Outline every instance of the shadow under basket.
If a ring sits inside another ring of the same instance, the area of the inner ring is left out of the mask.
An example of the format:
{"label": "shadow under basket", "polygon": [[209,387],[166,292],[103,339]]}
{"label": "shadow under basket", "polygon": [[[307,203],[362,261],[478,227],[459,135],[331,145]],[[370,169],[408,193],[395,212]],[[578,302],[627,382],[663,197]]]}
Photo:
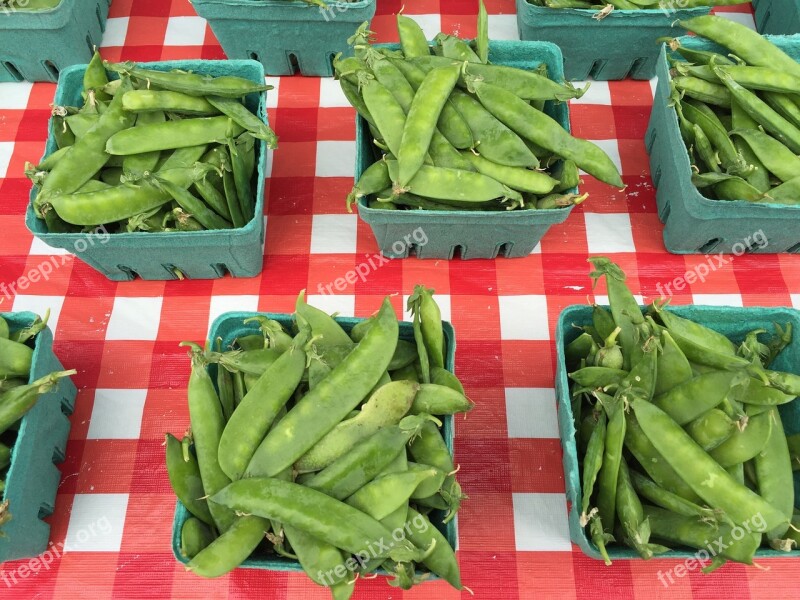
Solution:
{"label": "shadow under basket", "polygon": [[[656,191],[656,199],[659,218],[664,224],[664,243],[669,252],[677,254],[693,254],[800,253],[800,205],[795,206],[739,201],[723,201],[706,198],[691,182],[692,168],[690,159],[680,132],[677,114],[670,101],[670,69],[666,55],[666,46],[662,45],[658,68],[658,82],[645,144],[650,157],[651,174]],[[796,60],[800,59],[800,39],[765,36]],[[716,45],[701,39],[687,36],[679,39],[686,48],[727,52]]]}
{"label": "shadow under basket", "polygon": [[[41,395],[31,410],[23,416],[11,450],[11,462],[6,475],[4,492],[0,496],[0,502],[8,502],[12,519],[0,527],[0,562],[36,556],[47,550],[51,526],[44,520],[53,513],[61,474],[56,464],[63,461],[71,423],[68,416],[72,414],[77,391],[74,384],[67,378],[62,378],[50,392]],[[34,351],[29,382],[64,368],[53,352],[53,336],[50,328],[45,328],[34,337]],[[0,314],[13,331],[29,326],[36,318],[35,314],[28,312]]]}
{"label": "shadow under basket", "polygon": [[[45,221],[35,215],[32,204],[36,189],[31,190],[31,200],[26,213],[26,225],[35,236],[50,246],[67,250],[111,280],[128,281],[138,277],[145,280],[198,279],[213,279],[222,277],[227,273],[234,277],[254,277],[262,271],[265,239],[264,214],[264,186],[267,156],[266,142],[256,139],[256,169],[254,174],[253,189],[256,195],[254,216],[244,227],[216,230],[156,232],[111,233],[98,228],[95,233],[53,233],[48,231]],[[187,60],[150,63],[141,63],[141,67],[163,71],[179,69],[216,76],[229,75],[242,77],[252,81],[264,82],[263,66],[255,61],[225,61]],[[54,103],[61,106],[81,103],[80,96],[86,65],[72,66],[63,72],[57,88]],[[245,100],[247,107],[266,123],[266,92],[249,94]],[[57,149],[50,120],[45,157]]]}

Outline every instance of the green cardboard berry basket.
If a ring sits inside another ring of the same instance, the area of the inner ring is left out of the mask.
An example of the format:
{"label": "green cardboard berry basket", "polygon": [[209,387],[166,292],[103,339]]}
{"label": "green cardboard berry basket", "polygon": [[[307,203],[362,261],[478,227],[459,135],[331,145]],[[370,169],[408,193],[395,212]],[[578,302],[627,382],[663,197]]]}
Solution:
{"label": "green cardboard berry basket", "polygon": [[[666,56],[666,46],[662,45],[658,68],[658,83],[645,142],[650,158],[651,175],[657,191],[656,196],[659,218],[664,224],[663,240],[668,251],[676,254],[741,253],[795,253],[800,251],[800,207],[743,201],[721,201],[706,198],[691,182],[692,169],[689,156],[681,135],[677,115],[670,103],[670,69]],[[795,59],[800,61],[800,39],[765,36]],[[680,38],[681,44],[688,48],[728,52],[716,45],[697,38],[687,36]],[[756,244],[756,240],[765,238],[768,242]]]}
{"label": "green cardboard berry basket", "polygon": [[110,0],[63,0],[54,8],[38,11],[13,10],[9,7],[0,9],[0,82],[26,81],[57,81],[62,70],[71,65],[87,63],[93,55],[94,47],[100,45],[109,9]]}
{"label": "green cardboard berry basket", "polygon": [[[34,235],[50,246],[68,250],[111,280],[126,281],[139,277],[145,280],[165,280],[178,278],[176,270],[188,279],[215,279],[229,273],[234,277],[254,277],[262,271],[265,238],[264,221],[264,186],[268,145],[262,140],[256,140],[256,169],[253,188],[256,194],[255,215],[245,226],[233,229],[192,231],[113,233],[52,233],[48,231],[45,222],[36,216],[32,206],[35,190],[31,190],[31,200],[26,213],[26,225]],[[178,69],[216,76],[231,75],[258,82],[264,82],[263,66],[252,60],[233,61],[183,60],[140,64],[142,67],[163,71]],[[81,102],[80,94],[86,65],[72,66],[63,72],[57,88],[54,103],[58,105],[75,105]],[[247,95],[245,105],[267,124],[265,93]],[[57,149],[51,123],[44,158]]]}
{"label": "green cardboard berry basket", "polygon": [[[229,347],[237,338],[260,333],[256,323],[243,324],[244,320],[260,314],[278,322],[286,329],[291,329],[293,324],[293,316],[288,314],[241,312],[229,312],[218,317],[211,325],[208,339],[213,340],[221,339],[223,348]],[[277,571],[288,571],[301,572],[302,568],[298,561],[277,555],[267,550],[263,544],[240,566],[244,568]],[[172,549],[177,560],[188,565],[189,559],[181,553],[181,532],[184,524],[191,515],[181,502],[177,501],[173,524],[172,541]],[[451,547],[457,550],[457,516],[446,524],[443,523],[444,511],[434,510],[429,515],[432,523],[446,538]],[[454,372],[456,342],[454,329],[449,322],[442,322],[445,339],[445,369]],[[454,419],[451,415],[442,417],[443,426],[442,431],[448,450],[453,454],[455,433]],[[413,342],[414,338],[412,323],[402,321],[399,325],[399,338]],[[336,317],[336,320],[348,334],[353,327],[365,319],[348,317]],[[216,365],[209,365],[211,374],[215,381]],[[379,568],[378,573],[387,574],[385,570]],[[434,575],[429,579],[438,579]]]}
{"label": "green cardboard berry basket", "polygon": [[[571,539],[586,555],[601,560],[601,554],[579,522],[581,509],[582,489],[576,440],[576,433],[570,399],[570,388],[564,353],[564,348],[580,334],[578,327],[592,324],[592,306],[572,305],[563,310],[557,323],[556,334],[557,367],[555,384],[557,397],[559,429],[563,453],[563,464],[567,497],[569,508],[569,525]],[[774,369],[800,374],[800,312],[794,309],[778,307],[760,308],[756,307],[670,306],[669,310],[682,317],[690,319],[727,336],[736,343],[740,343],[748,332],[759,328],[774,333],[774,323],[783,325],[790,323],[795,334],[792,343],[784,349],[772,365]],[[779,407],[786,434],[790,435],[800,432],[800,399]],[[610,559],[640,559],[639,554],[627,547],[612,542],[607,548]],[[755,557],[800,557],[800,550],[783,552],[761,547]],[[655,557],[671,559],[694,557],[697,551],[687,548],[681,548]],[[795,505],[800,508],[800,471],[794,471]]]}
{"label": "green cardboard berry basket", "polygon": [[[44,519],[53,513],[57,490],[61,474],[55,463],[64,460],[70,424],[68,417],[73,411],[76,394],[75,385],[65,377],[49,392],[40,396],[36,404],[22,419],[12,450],[11,462],[6,475],[6,487],[0,498],[0,502],[8,501],[12,519],[0,528],[0,562],[37,556],[48,548],[50,526]],[[50,328],[45,328],[33,338],[34,351],[29,382],[55,371],[63,371],[63,367],[53,352],[53,336]],[[0,314],[14,331],[29,326],[37,316],[29,312]]]}
{"label": "green cardboard berry basket", "polygon": [[[406,258],[412,253],[418,258],[452,259],[458,255],[463,259],[507,257],[514,258],[528,256],[553,224],[563,223],[569,216],[574,206],[544,210],[488,211],[464,211],[392,210],[370,208],[366,196],[358,201],[358,214],[371,228],[383,255],[390,258]],[[554,44],[543,42],[492,41],[489,47],[489,60],[496,64],[531,70],[543,63],[547,65],[549,78],[563,82],[562,53]],[[366,121],[356,116],[356,139],[357,145],[355,182],[357,182],[363,172],[380,157],[374,145]],[[568,103],[547,102],[544,111],[556,120],[569,132],[570,128]],[[386,44],[388,49],[400,49],[398,44]],[[418,242],[420,237],[428,241],[423,243],[409,243],[409,239]],[[577,188],[570,191],[577,194]]]}
{"label": "green cardboard berry basket", "polygon": [[[710,7],[687,9],[665,9],[615,10],[601,20],[596,18],[597,10],[568,8],[558,9],[536,6],[525,0],[517,0],[517,19],[520,39],[545,41],[557,44],[564,54],[564,69],[567,80],[619,80],[628,77],[635,79],[651,79],[655,74],[659,48],[655,41],[660,37],[681,35],[685,30],[672,28],[676,21],[706,14],[710,11]],[[679,6],[680,2],[675,0],[674,5]]]}
{"label": "green cardboard berry basket", "polygon": [[765,34],[784,35],[789,35],[800,33],[800,0],[753,0],[755,19],[758,31]]}
{"label": "green cardboard berry basket", "polygon": [[376,9],[376,0],[328,1],[326,9],[300,0],[191,0],[198,14],[206,19],[228,57],[234,59],[255,59],[263,63],[267,75],[291,75],[298,71],[303,76],[333,76],[332,59],[338,53],[353,53],[346,41],[363,21],[371,21]]}

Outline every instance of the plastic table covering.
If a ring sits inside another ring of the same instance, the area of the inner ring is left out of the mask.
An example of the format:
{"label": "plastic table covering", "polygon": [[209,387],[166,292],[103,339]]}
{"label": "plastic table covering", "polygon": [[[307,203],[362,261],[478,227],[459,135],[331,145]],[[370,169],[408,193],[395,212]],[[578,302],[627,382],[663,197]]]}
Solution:
{"label": "plastic table covering", "polygon": [[[627,271],[631,287],[646,298],[657,297],[661,286],[704,262],[715,266],[705,281],[692,284],[672,298],[674,303],[800,306],[800,257],[788,255],[719,257],[669,255],[664,249],[643,140],[649,117],[653,86],[647,82],[594,83],[585,98],[571,104],[573,132],[598,142],[620,164],[628,191],[619,193],[585,176],[590,200],[576,209],[565,224],[553,227],[532,255],[518,260],[388,261],[342,292],[320,294],[320,289],[379,252],[369,228],[345,210],[344,197],[352,185],[355,152],[353,114],[333,79],[293,77],[271,80],[269,118],[280,139],[280,149],[269,159],[267,239],[263,274],[255,279],[113,283],[81,262],[33,240],[22,222],[30,186],[22,174],[24,161],[41,157],[54,84],[0,84],[0,275],[0,310],[50,310],[56,350],[65,366],[77,368],[78,397],[52,525],[52,553],[36,562],[10,562],[0,566],[0,593],[5,598],[247,598],[296,599],[329,598],[327,590],[313,585],[304,575],[242,570],[209,582],[187,573],[171,554],[170,541],[174,502],[163,463],[163,433],[182,434],[189,422],[185,393],[190,364],[180,340],[202,341],[213,318],[228,310],[292,311],[297,292],[306,287],[313,305],[346,315],[368,316],[389,293],[399,314],[416,282],[435,288],[440,305],[457,330],[457,372],[477,406],[465,419],[457,419],[456,457],[464,490],[470,495],[458,516],[462,580],[480,599],[637,598],[795,598],[800,567],[790,559],[764,560],[760,569],[730,564],[708,577],[692,570],[664,585],[657,574],[676,567],[677,561],[619,561],[608,569],[570,545],[554,391],[554,324],[563,307],[604,299],[604,289],[591,290],[588,255],[609,255]],[[186,58],[225,58],[208,27],[186,0],[114,0],[102,48],[106,59],[147,61]],[[474,37],[477,2],[471,0],[409,0],[406,9],[432,37],[438,30]],[[391,587],[382,578],[358,583],[355,599],[428,599],[469,598],[440,582],[424,584],[407,593]],[[514,39],[517,35],[513,0],[487,0],[492,39]],[[379,0],[373,27],[381,41],[396,41],[392,15],[401,8],[401,0]],[[7,286],[51,258],[56,266],[49,278],[11,292]],[[750,6],[724,10],[733,18],[752,24]]]}

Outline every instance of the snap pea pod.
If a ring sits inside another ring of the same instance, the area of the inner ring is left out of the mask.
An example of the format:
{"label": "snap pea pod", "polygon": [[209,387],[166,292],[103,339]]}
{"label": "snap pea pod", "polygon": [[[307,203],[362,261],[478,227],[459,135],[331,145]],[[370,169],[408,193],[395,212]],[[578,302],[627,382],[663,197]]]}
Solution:
{"label": "snap pea pod", "polygon": [[603,449],[603,460],[597,479],[598,492],[597,501],[598,515],[608,532],[612,532],[616,514],[616,499],[619,473],[626,428],[626,422],[624,408],[622,399],[618,397],[613,398],[598,392],[594,393],[603,406],[608,418],[605,442]]}
{"label": "snap pea pod", "polygon": [[0,337],[0,377],[4,378],[9,377],[27,377],[31,369],[33,354],[33,349],[26,345],[4,337]]}
{"label": "snap pea pod", "polygon": [[[781,417],[779,411],[773,407],[768,414],[771,424],[771,430],[767,441],[763,448],[754,458],[754,464],[759,494],[768,502],[782,512],[787,520],[791,521],[793,515],[795,498],[792,469],[791,458]],[[789,529],[789,522],[767,532],[766,537],[773,548],[790,551],[793,545],[789,540],[782,539],[787,533]]]}
{"label": "snap pea pod", "polygon": [[[657,449],[693,490],[713,508],[718,508],[736,523],[743,523],[754,515],[761,514],[765,524],[765,531],[771,531],[787,521],[784,515],[761,497],[736,481],[711,457],[707,454],[665,413],[650,403],[636,399],[630,404],[643,431]],[[714,485],[708,485],[708,481],[713,481]]]}
{"label": "snap pea pod", "polygon": [[331,544],[322,541],[297,528],[290,525],[283,525],[284,532],[304,571],[315,584],[330,587],[342,584],[346,584],[348,579],[352,577],[354,583],[355,578],[345,572],[345,576],[336,576],[336,568],[345,564],[345,557],[341,551]]}
{"label": "snap pea pod", "polygon": [[230,98],[215,96],[210,96],[205,99],[220,112],[226,115],[256,138],[266,141],[269,148],[273,149],[277,148],[277,137],[267,124],[266,124],[239,101]]}
{"label": "snap pea pod", "polygon": [[126,92],[122,98],[122,103],[124,110],[137,113],[158,112],[167,112],[184,114],[194,116],[208,116],[215,115],[221,112],[206,99],[202,97],[192,96],[178,92],[163,90],[159,91],[147,89],[137,89]]}
{"label": "snap pea pod", "polygon": [[685,425],[686,429],[690,436],[706,451],[712,450],[730,438],[736,427],[736,422],[731,419],[726,413],[715,408],[708,411],[696,419]]}
{"label": "snap pea pod", "polygon": [[122,130],[109,137],[105,147],[107,153],[118,155],[137,154],[142,152],[159,151],[219,142],[238,135],[245,130],[228,116],[217,116],[215,117],[199,117],[146,125]]}
{"label": "snap pea pod", "polygon": [[[358,555],[370,541],[390,540],[392,533],[378,521],[356,509],[323,493],[295,483],[260,477],[252,477],[234,482],[213,496],[212,500],[238,511],[279,521],[302,530],[315,537],[349,553]],[[391,558],[398,561],[421,560],[425,553],[406,540],[401,540],[388,549],[377,548],[373,555],[377,558]],[[341,527],[344,522],[348,527]]]}
{"label": "snap pea pod", "polygon": [[202,521],[194,517],[190,517],[184,524],[181,530],[181,554],[189,559],[193,559],[199,553],[213,542],[214,536],[209,527]]}
{"label": "snap pea pod", "polygon": [[153,85],[161,89],[185,93],[192,96],[218,96],[230,98],[240,98],[251,93],[257,93],[269,90],[271,86],[253,82],[246,79],[234,76],[213,77],[184,71],[160,71],[142,68],[130,62],[118,63],[111,63],[105,60],[104,65],[109,70],[123,75],[127,75],[143,82],[149,87]]}
{"label": "snap pea pod", "polygon": [[[235,519],[230,527],[209,545],[198,553],[186,566],[187,570],[202,577],[211,578],[219,577],[238,567],[255,549],[264,538],[270,524],[265,519],[250,515],[241,517]],[[211,505],[217,504],[211,501]]]}
{"label": "snap pea pod", "polygon": [[593,426],[592,431],[584,457],[583,464],[582,489],[581,511],[580,522],[584,526],[588,523],[591,500],[598,474],[602,468],[606,434],[607,418],[605,410],[601,410]]}
{"label": "snap pea pod", "polygon": [[58,380],[77,374],[76,370],[69,370],[50,373],[30,383],[13,388],[3,393],[0,397],[0,433],[4,432],[10,428],[35,405],[40,395],[47,393],[58,385]]}
{"label": "snap pea pod", "polygon": [[170,434],[166,434],[166,466],[171,486],[176,495],[183,505],[197,518],[209,525],[213,525],[213,520],[208,507],[198,464],[195,455],[191,452],[184,453],[181,441]]}
{"label": "snap pea pod", "polygon": [[670,551],[667,547],[657,544],[650,543],[650,537],[651,531],[649,521],[645,519],[642,504],[631,482],[630,474],[624,457],[620,463],[616,500],[618,517],[623,533],[623,542],[636,550],[642,558],[646,560],[651,558],[655,555]]}
{"label": "snap pea pod", "polygon": [[412,58],[416,56],[426,56],[430,54],[430,50],[426,36],[420,27],[414,20],[399,13],[397,13],[397,27],[403,52],[406,58]]}
{"label": "snap pea pod", "polygon": [[359,344],[332,372],[298,402],[266,437],[252,458],[246,473],[252,476],[276,474],[289,466],[309,450],[364,398],[386,370],[395,349],[398,330],[397,320],[388,298],[384,302],[373,325]]}
{"label": "snap pea pod", "polygon": [[697,517],[711,523],[717,519],[714,511],[690,501],[659,486],[649,478],[631,469],[630,474],[631,481],[637,493],[654,504],[676,514],[691,517]]}
{"label": "snap pea pod", "polygon": [[709,410],[718,406],[729,393],[734,386],[741,385],[749,381],[748,376],[743,372],[717,371],[698,376],[653,399],[653,404],[666,412],[679,424],[684,425],[694,420]]}
{"label": "snap pea pod", "polygon": [[206,229],[231,229],[231,224],[221,217],[203,202],[194,196],[189,190],[166,179],[155,177],[152,184],[157,188],[167,193],[171,199],[175,201],[180,207],[195,219]]}
{"label": "snap pea pod", "polygon": [[441,471],[432,467],[421,466],[424,468],[386,474],[376,478],[359,489],[350,496],[346,498],[345,502],[378,520],[382,520],[390,515],[412,498],[419,487],[428,482],[436,483]]}
{"label": "snap pea pod", "polygon": [[[463,589],[461,582],[458,563],[454,552],[447,540],[430,521],[426,516],[409,507],[408,516],[413,525],[408,528],[408,539],[420,550],[430,548],[433,543],[433,551],[423,558],[422,562],[428,569],[446,581],[457,590]],[[416,526],[420,522],[423,526]]]}

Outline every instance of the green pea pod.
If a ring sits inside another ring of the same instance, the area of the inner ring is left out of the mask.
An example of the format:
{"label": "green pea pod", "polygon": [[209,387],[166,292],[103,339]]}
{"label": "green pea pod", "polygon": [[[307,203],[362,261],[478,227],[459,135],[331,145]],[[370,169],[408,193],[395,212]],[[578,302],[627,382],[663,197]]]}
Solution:
{"label": "green pea pod", "polygon": [[[710,507],[722,510],[734,523],[742,523],[761,513],[765,525],[764,530],[770,531],[787,522],[784,515],[761,497],[737,482],[710,456],[691,439],[688,434],[665,413],[654,405],[640,400],[633,400],[631,406],[644,433],[672,467],[679,473],[681,477]],[[713,486],[706,485],[710,477],[714,482]]]}
{"label": "green pea pod", "polygon": [[206,75],[182,71],[160,71],[141,68],[130,62],[118,63],[110,63],[106,61],[104,64],[107,69],[116,73],[125,74],[147,84],[147,87],[154,86],[162,89],[180,92],[194,96],[206,97],[211,96],[219,96],[231,98],[239,98],[252,93],[258,93],[272,89],[270,86],[234,76],[211,77]]}
{"label": "green pea pod", "polygon": [[181,209],[198,221],[203,228],[211,230],[226,229],[230,229],[232,224],[221,217],[202,201],[195,197],[189,190],[174,183],[167,179],[156,176],[152,179],[154,186],[167,193],[171,199],[175,201]]}
{"label": "green pea pod", "polygon": [[192,96],[178,92],[162,90],[138,89],[126,93],[123,98],[123,108],[127,111],[144,114],[152,111],[176,113],[184,115],[199,116],[207,116],[216,115],[221,112],[204,98]]}
{"label": "green pea pod", "polygon": [[399,13],[397,15],[397,28],[403,52],[406,58],[409,59],[418,56],[426,56],[430,54],[430,50],[426,36],[420,27],[414,20]]}
{"label": "green pea pod", "polygon": [[741,385],[748,381],[747,375],[739,371],[718,371],[698,376],[654,398],[652,402],[682,426],[687,424],[721,403],[730,392],[733,387]]}
{"label": "green pea pod", "polygon": [[4,469],[10,464],[11,460],[11,449],[4,444],[0,443],[0,470]]}
{"label": "green pea pod", "polygon": [[231,216],[231,220],[234,228],[238,228],[242,227],[247,223],[243,215],[241,205],[232,170],[233,171],[232,160],[226,151],[223,161],[224,166],[222,170],[223,188],[228,210]]}
{"label": "green pea pod", "polygon": [[581,514],[580,519],[581,525],[586,526],[590,518],[589,513],[590,505],[597,477],[601,469],[603,461],[607,423],[606,411],[602,410],[595,423],[593,417],[589,417],[593,424],[592,431],[583,460],[582,489]]}
{"label": "green pea pod", "polygon": [[65,150],[76,142],[76,137],[68,125],[64,116],[55,113],[52,117],[52,133],[56,142],[57,147],[61,150]]}
{"label": "green pea pod", "polygon": [[232,481],[241,478],[258,446],[267,434],[281,409],[289,400],[300,382],[306,363],[306,354],[303,349],[307,341],[307,334],[301,331],[295,338],[291,347],[280,356],[259,378],[253,387],[249,389],[229,420],[219,440],[219,466]]}
{"label": "green pea pod", "polygon": [[536,194],[549,194],[559,182],[544,172],[496,164],[480,155],[465,151],[460,154],[480,173],[493,178],[507,186],[518,191]]}
{"label": "green pea pod", "polygon": [[[205,494],[209,497],[231,482],[219,466],[219,443],[225,424],[220,402],[207,369],[202,348],[190,342],[181,343],[192,347],[192,367],[187,392],[190,418],[198,464]],[[224,506],[208,501],[208,507],[219,532],[226,532],[236,520],[235,515]]]}
{"label": "green pea pod", "polygon": [[424,344],[432,367],[444,368],[444,336],[440,309],[433,296],[434,291],[418,284],[408,302],[408,307],[412,310],[419,311]]}
{"label": "green pea pod", "polygon": [[351,348],[354,346],[353,341],[337,322],[329,315],[323,311],[307,304],[305,300],[305,290],[302,290],[298,296],[295,307],[296,315],[306,321],[311,329],[312,335],[315,337],[320,336],[320,340],[315,341],[318,347],[323,348],[335,346],[339,346]]}
{"label": "green pea pod", "polygon": [[693,375],[691,366],[688,360],[669,332],[665,330],[661,332],[661,351],[658,356],[657,374],[654,394],[659,395],[669,391],[675,387],[690,380]]}
{"label": "green pea pod", "polygon": [[[793,480],[791,457],[779,411],[774,407],[768,414],[772,425],[770,434],[764,448],[754,457],[754,463],[759,494],[768,502],[782,512],[787,520],[791,521],[793,515],[795,498]],[[790,525],[786,523],[773,530],[767,531],[767,538],[773,548],[789,551],[793,548],[791,541],[782,539],[787,533]]]}
{"label": "green pea pod", "polygon": [[214,541],[214,537],[213,533],[206,523],[196,518],[192,517],[185,521],[181,531],[181,554],[185,557],[191,560]]}
{"label": "green pea pod", "polygon": [[[249,149],[245,146],[240,146],[234,142],[233,138],[228,138],[228,146],[231,162],[233,177],[240,209],[245,223],[249,222],[254,217],[254,208],[255,204],[253,190],[251,185],[252,171],[249,167],[249,163],[248,154],[252,155],[253,151],[253,147],[250,143]],[[251,143],[253,138],[249,137]]]}
{"label": "green pea pod", "polygon": [[778,389],[768,386],[764,382],[757,378],[751,377],[745,394],[742,400],[745,404],[766,407],[781,405],[791,402],[796,398],[796,395],[785,393]]}
{"label": "green pea pod", "polygon": [[348,212],[352,212],[352,204],[362,197],[370,195],[376,194],[391,186],[391,180],[389,176],[388,167],[385,161],[379,160],[365,170],[352,190],[348,195],[346,200],[347,204]]}
{"label": "green pea pod", "polygon": [[171,486],[176,495],[183,505],[197,518],[209,525],[213,525],[213,520],[207,502],[204,498],[205,494],[197,459],[193,453],[188,452],[184,455],[181,441],[170,434],[166,434],[166,466]]}
{"label": "green pea pod", "polygon": [[380,309],[377,319],[364,338],[348,356],[320,384],[299,400],[287,414],[266,437],[254,455],[247,470],[250,476],[272,475],[281,471],[292,464],[309,450],[344,418],[366,395],[385,372],[395,350],[398,333],[398,323],[391,304],[387,298]]}
{"label": "green pea pod", "polygon": [[717,521],[717,516],[714,511],[683,498],[659,486],[649,478],[631,469],[630,474],[631,482],[639,495],[655,505],[679,515],[698,518],[710,523]]}
{"label": "green pea pod", "polygon": [[419,470],[413,470],[388,474],[377,478],[362,487],[346,499],[345,502],[378,520],[382,520],[402,506],[412,497],[419,486],[428,482],[435,483],[441,471],[432,467]]}
{"label": "green pea pod", "polygon": [[413,329],[418,355],[418,363],[420,367],[421,380],[423,384],[430,383],[430,363],[427,348],[424,341],[424,335],[422,331],[420,311],[416,310],[413,313]]}
{"label": "green pea pod", "polygon": [[429,548],[433,542],[433,551],[421,561],[432,572],[446,581],[457,590],[463,589],[457,560],[454,552],[447,540],[429,520],[426,516],[409,507],[408,516],[410,525],[407,529],[408,539],[421,550]]}
{"label": "green pea pod", "polygon": [[442,57],[459,62],[465,62],[480,63],[481,59],[470,46],[467,42],[455,36],[439,33],[434,38],[434,42],[438,45],[441,50]]}
{"label": "green pea pod", "polygon": [[651,532],[649,522],[644,516],[643,506],[631,482],[629,470],[624,458],[620,463],[616,500],[618,517],[623,533],[623,542],[636,550],[643,559],[647,560],[658,554],[670,551],[667,547],[657,544],[652,544],[649,540]]}
{"label": "green pea pod", "polygon": [[606,544],[614,540],[614,537],[610,534],[605,532],[605,528],[599,515],[595,514],[592,518],[589,525],[592,542],[596,545],[606,566],[610,566],[612,562],[607,552]]}
{"label": "green pea pod", "polygon": [[488,15],[483,0],[479,0],[478,25],[477,27],[478,31],[475,43],[476,45],[476,52],[479,59],[484,64],[488,63],[489,44],[488,21],[489,23]]}
{"label": "green pea pod", "polygon": [[48,392],[56,387],[60,379],[76,374],[75,370],[53,372],[38,379],[29,384],[16,387],[0,395],[0,434],[6,431],[35,405],[40,395]]}
{"label": "green pea pod", "polygon": [[410,411],[411,414],[416,414],[425,413],[435,415],[449,415],[461,412],[467,412],[474,407],[474,403],[461,393],[448,387],[431,383],[432,384],[421,384],[419,390],[414,398]]}
{"label": "green pea pod", "polygon": [[766,169],[784,182],[794,179],[800,171],[800,157],[797,156],[782,143],[759,129],[736,129],[732,130],[730,135],[742,139],[746,143]]}
{"label": "green pea pod", "polygon": [[734,430],[731,436],[721,444],[709,452],[710,456],[723,467],[729,467],[743,463],[756,457],[765,447],[770,437],[774,421],[770,411],[756,416],[748,420],[743,428]]}
{"label": "green pea pod", "polygon": [[215,96],[209,96],[206,99],[210,104],[221,112],[226,115],[256,138],[266,141],[269,148],[273,149],[277,148],[277,137],[267,124],[266,124],[239,101],[234,99]]}
{"label": "green pea pod", "polygon": [[[98,118],[96,124],[92,127],[71,146],[69,152],[54,167],[45,180],[34,202],[34,207],[40,215],[43,203],[51,198],[71,194],[96,175],[108,161],[109,157],[105,150],[107,142],[112,136],[132,126],[134,121],[134,115],[123,110],[122,99],[125,91],[131,89],[131,83],[125,78],[120,92],[114,97],[105,113]],[[123,219],[122,218],[97,221],[93,224],[110,222]],[[144,211],[138,209],[134,214]]]}
{"label": "green pea pod", "polygon": [[410,454],[416,462],[437,468],[449,474],[455,470],[453,460],[440,431],[433,422],[427,421],[423,426],[419,435],[413,439],[409,447]]}
{"label": "green pea pod", "polygon": [[220,401],[226,423],[234,412],[235,405],[234,401],[233,382],[231,374],[227,369],[220,365],[217,366],[217,388],[219,393]]}
{"label": "green pea pod", "polygon": [[[733,537],[734,526],[726,524],[715,524],[699,520],[696,516],[686,516],[675,514],[660,508],[645,506],[644,513],[650,524],[651,531],[653,536],[666,541],[708,551],[709,546],[714,554],[719,550],[721,556],[740,563],[752,564],[754,555],[759,545],[759,536],[746,535],[737,539]],[[711,540],[719,540],[716,544]]]}
{"label": "green pea pod", "polygon": [[[431,367],[431,383],[434,384],[447,387],[463,395],[465,394],[464,388],[459,379],[452,373],[444,368],[436,367]],[[437,414],[436,412],[428,411],[432,414]],[[470,407],[474,405],[470,402]]]}
{"label": "green pea pod", "polygon": [[597,478],[598,493],[597,500],[598,514],[603,523],[607,525],[607,531],[611,531],[615,522],[616,508],[616,497],[620,465],[625,435],[626,423],[623,400],[618,397],[613,398],[605,394],[595,392],[596,396],[603,406],[608,418],[603,454],[603,462]]}
{"label": "green pea pod", "polygon": [[393,179],[395,185],[405,190],[423,163],[443,108],[459,77],[459,66],[433,69],[426,76],[413,98],[403,129],[401,141],[396,154],[399,166],[397,179]]}
{"label": "green pea pod", "polygon": [[709,451],[717,447],[731,437],[736,427],[737,422],[732,420],[726,413],[715,408],[708,411],[686,425],[685,428],[689,434],[704,450]]}
{"label": "green pea pod", "polygon": [[100,101],[106,101],[112,97],[102,90],[109,82],[109,80],[99,52],[96,49],[85,70],[83,80],[83,86],[84,94],[91,90],[94,91],[95,98]]}
{"label": "green pea pod", "polygon": [[[264,539],[269,524],[265,519],[254,516],[244,516],[236,519],[229,528],[199,553],[187,564],[186,569],[197,575],[207,578],[214,578],[219,577],[233,570],[241,565]],[[211,506],[217,503],[210,501]]]}
{"label": "green pea pod", "polygon": [[624,370],[605,367],[585,367],[575,372],[569,373],[569,377],[582,388],[596,389],[621,384],[624,379],[628,376],[629,372]]}
{"label": "green pea pod", "polygon": [[525,101],[519,98],[511,92],[476,79],[471,81],[471,85],[482,104],[498,119],[522,137],[529,140],[546,149],[556,153],[563,158],[572,160],[582,169],[599,180],[619,188],[624,187],[619,171],[611,159],[596,145],[588,141],[572,137],[559,123],[544,113],[537,110]]}
{"label": "green pea pod", "polygon": [[0,377],[4,378],[11,377],[27,377],[31,369],[33,353],[33,349],[26,345],[4,337],[0,337]]}
{"label": "green pea pod", "polygon": [[332,497],[343,500],[374,479],[400,452],[404,451],[405,446],[419,430],[426,416],[407,417],[398,424],[379,429],[376,433],[360,442],[347,453],[336,460],[305,483],[307,487],[321,491]]}
{"label": "green pea pod", "polygon": [[242,133],[244,129],[228,117],[224,116],[190,118],[140,126],[120,131],[109,137],[105,149],[109,154],[120,155],[136,154],[144,152],[159,151],[219,142]]}
{"label": "green pea pod", "polygon": [[283,525],[286,537],[290,544],[306,574],[316,584],[329,587],[344,583],[349,579],[355,579],[352,573],[347,573],[343,576],[336,575],[337,568],[346,564],[346,558],[340,550],[328,543],[322,541],[290,525]]}
{"label": "green pea pod", "polygon": [[406,116],[401,105],[397,101],[388,89],[376,80],[360,74],[359,84],[364,101],[386,145],[394,156],[398,156],[406,120]]}
{"label": "green pea pod", "polygon": [[[352,507],[323,493],[298,484],[269,478],[251,477],[234,482],[215,495],[212,500],[244,513],[275,519],[286,525],[295,527],[346,552],[360,556],[364,553],[373,558],[390,558],[402,562],[410,560],[421,560],[427,553],[419,550],[406,540],[391,544],[375,547],[378,541],[390,542],[392,532],[375,519]],[[370,546],[371,554],[365,546]]]}
{"label": "green pea pod", "polygon": [[238,350],[230,351],[219,354],[210,354],[208,358],[214,362],[218,362],[232,372],[240,372],[246,374],[258,376],[262,375],[284,352],[273,348],[261,348],[250,350]]}
{"label": "green pea pod", "polygon": [[[160,158],[160,151],[140,153],[124,156],[122,165],[123,173],[138,176],[155,170]],[[166,118],[165,114],[160,111],[147,112],[137,116],[136,125],[140,126],[165,122]]]}

